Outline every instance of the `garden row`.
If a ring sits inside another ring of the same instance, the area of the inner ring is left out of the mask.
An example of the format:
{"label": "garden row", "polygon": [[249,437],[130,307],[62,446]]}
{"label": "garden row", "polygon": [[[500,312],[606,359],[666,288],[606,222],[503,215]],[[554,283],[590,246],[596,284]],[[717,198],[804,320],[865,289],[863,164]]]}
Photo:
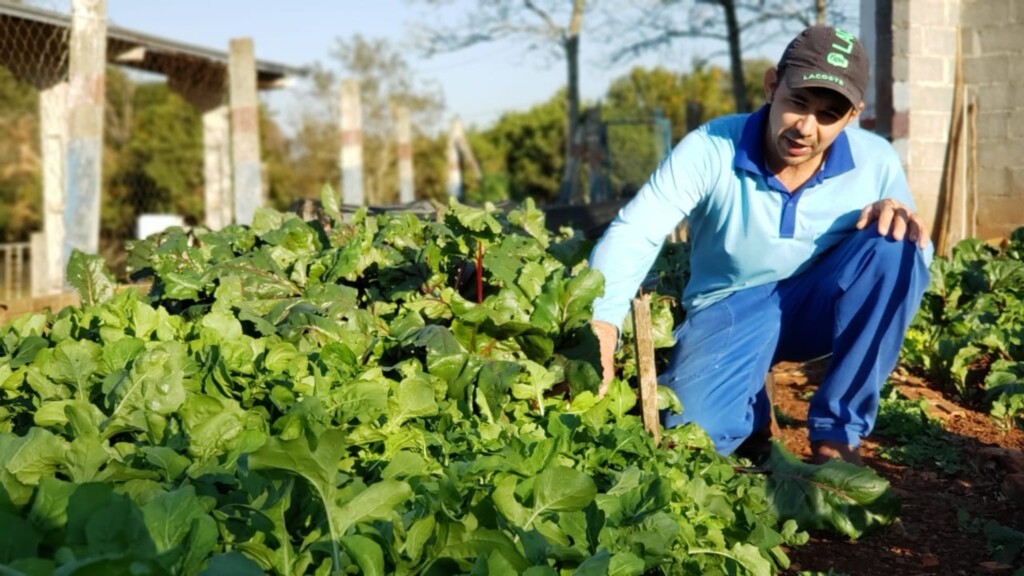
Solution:
{"label": "garden row", "polygon": [[984,409],[1005,426],[1024,427],[1024,228],[1019,228],[997,246],[972,238],[955,245],[950,259],[936,258],[931,268],[932,279],[918,313],[908,333],[901,355],[902,363],[925,376],[939,388],[957,397],[966,405]]}
{"label": "garden row", "polygon": [[[596,344],[589,328],[592,301],[602,290],[603,278],[584,263],[590,245],[570,232],[550,236],[532,203],[508,213],[453,204],[431,222],[407,214],[357,215],[345,223],[328,192],[326,225],[271,211],[259,211],[251,227],[232,226],[218,232],[177,230],[131,246],[128,264],[136,278],[153,282],[146,294],[116,288],[100,259],[75,253],[68,274],[82,296],[82,306],[25,316],[0,329],[0,574],[307,574],[769,574],[788,564],[785,548],[806,542],[808,529],[832,528],[852,537],[892,520],[898,505],[886,483],[870,472],[841,462],[814,468],[779,450],[770,476],[738,473],[735,461],[716,455],[703,432],[691,426],[667,431],[661,448],[642,429],[629,379],[616,380],[605,398],[597,398]],[[671,298],[658,298],[654,314],[659,345],[671,345]],[[682,265],[685,255],[674,247],[657,267],[664,272]],[[665,394],[663,408],[678,403]]]}

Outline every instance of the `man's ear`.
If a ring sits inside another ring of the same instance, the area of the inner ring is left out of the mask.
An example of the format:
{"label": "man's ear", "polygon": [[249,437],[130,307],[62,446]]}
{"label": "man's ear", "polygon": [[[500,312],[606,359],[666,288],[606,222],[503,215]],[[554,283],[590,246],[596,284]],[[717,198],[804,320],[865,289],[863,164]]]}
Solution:
{"label": "man's ear", "polygon": [[765,97],[767,102],[771,102],[779,81],[778,72],[776,67],[771,67],[766,70],[764,78],[764,86],[763,86]]}
{"label": "man's ear", "polygon": [[851,112],[850,119],[853,120],[862,112],[865,107],[865,103],[861,102],[856,106],[852,107]]}

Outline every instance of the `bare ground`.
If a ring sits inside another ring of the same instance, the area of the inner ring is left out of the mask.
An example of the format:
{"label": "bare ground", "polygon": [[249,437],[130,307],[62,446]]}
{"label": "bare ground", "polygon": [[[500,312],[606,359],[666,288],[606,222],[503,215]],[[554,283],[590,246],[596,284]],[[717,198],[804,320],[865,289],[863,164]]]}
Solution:
{"label": "bare ground", "polygon": [[[853,541],[826,534],[813,534],[808,544],[791,551],[792,566],[788,574],[799,574],[803,571],[852,575],[965,575],[1010,574],[1024,567],[1003,565],[994,561],[985,536],[979,528],[988,519],[1024,533],[1024,495],[1016,491],[1011,473],[1024,478],[1024,470],[1015,470],[1024,459],[1024,431],[1002,429],[986,415],[953,404],[928,388],[925,382],[909,377],[897,377],[898,387],[905,396],[928,398],[944,429],[950,433],[949,441],[961,451],[962,466],[952,474],[944,473],[936,467],[911,468],[880,458],[879,450],[893,442],[876,434],[865,441],[862,453],[866,464],[888,480],[903,502],[899,521],[881,532]],[[802,457],[810,457],[806,433],[807,400],[822,376],[822,364],[781,364],[775,367],[777,410],[783,414],[782,440],[790,451]]]}

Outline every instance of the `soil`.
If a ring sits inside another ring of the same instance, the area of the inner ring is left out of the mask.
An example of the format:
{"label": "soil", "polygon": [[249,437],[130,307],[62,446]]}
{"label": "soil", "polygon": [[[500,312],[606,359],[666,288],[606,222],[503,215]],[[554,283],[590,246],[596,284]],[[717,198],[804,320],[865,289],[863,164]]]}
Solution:
{"label": "soil", "polygon": [[[810,542],[789,552],[793,564],[787,574],[811,573],[861,575],[1011,575],[1023,566],[1008,566],[995,562],[986,538],[979,527],[989,520],[1024,533],[1024,485],[1012,481],[1024,478],[1024,431],[1002,429],[986,415],[951,403],[918,379],[898,374],[892,378],[907,397],[927,397],[942,425],[950,434],[950,441],[961,450],[963,465],[954,474],[947,474],[936,468],[911,468],[880,458],[879,448],[892,444],[891,440],[877,435],[865,439],[861,452],[866,464],[888,480],[903,502],[899,520],[882,531],[853,541],[834,535],[813,533]],[[779,364],[774,369],[776,388],[776,410],[782,414],[782,440],[790,451],[807,459],[810,455],[805,428],[808,399],[824,374],[824,364]],[[971,519],[963,525],[961,518]]]}

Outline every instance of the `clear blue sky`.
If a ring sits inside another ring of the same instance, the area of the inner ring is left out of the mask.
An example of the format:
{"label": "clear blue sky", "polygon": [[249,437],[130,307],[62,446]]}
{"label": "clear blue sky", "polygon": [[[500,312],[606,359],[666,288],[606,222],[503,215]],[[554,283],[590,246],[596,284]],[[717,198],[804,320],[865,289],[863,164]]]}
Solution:
{"label": "clear blue sky", "polygon": [[[166,1],[144,0],[107,0],[110,23],[138,31],[210,48],[226,50],[231,37],[253,37],[257,58],[301,67],[316,60],[330,65],[329,54],[337,38],[348,38],[358,33],[368,38],[386,38],[400,46],[408,40],[412,23],[436,18],[423,7],[401,0],[180,0]],[[457,114],[467,124],[487,125],[505,110],[522,110],[546,100],[566,82],[564,62],[535,52],[529,54],[511,43],[490,43],[457,52],[424,59],[410,49],[407,58],[419,80],[435,82],[441,87],[446,101],[448,118]],[[638,63],[650,66],[658,63],[657,56],[612,67],[600,58],[599,47],[587,43],[588,36],[584,33],[581,49],[581,93],[584,100],[595,100],[603,94],[610,81]],[[673,46],[671,69],[685,69],[695,56],[722,49],[722,45],[701,46]],[[273,107],[286,107],[287,97],[276,96],[268,100]],[[476,1],[460,3],[473,7]]]}

